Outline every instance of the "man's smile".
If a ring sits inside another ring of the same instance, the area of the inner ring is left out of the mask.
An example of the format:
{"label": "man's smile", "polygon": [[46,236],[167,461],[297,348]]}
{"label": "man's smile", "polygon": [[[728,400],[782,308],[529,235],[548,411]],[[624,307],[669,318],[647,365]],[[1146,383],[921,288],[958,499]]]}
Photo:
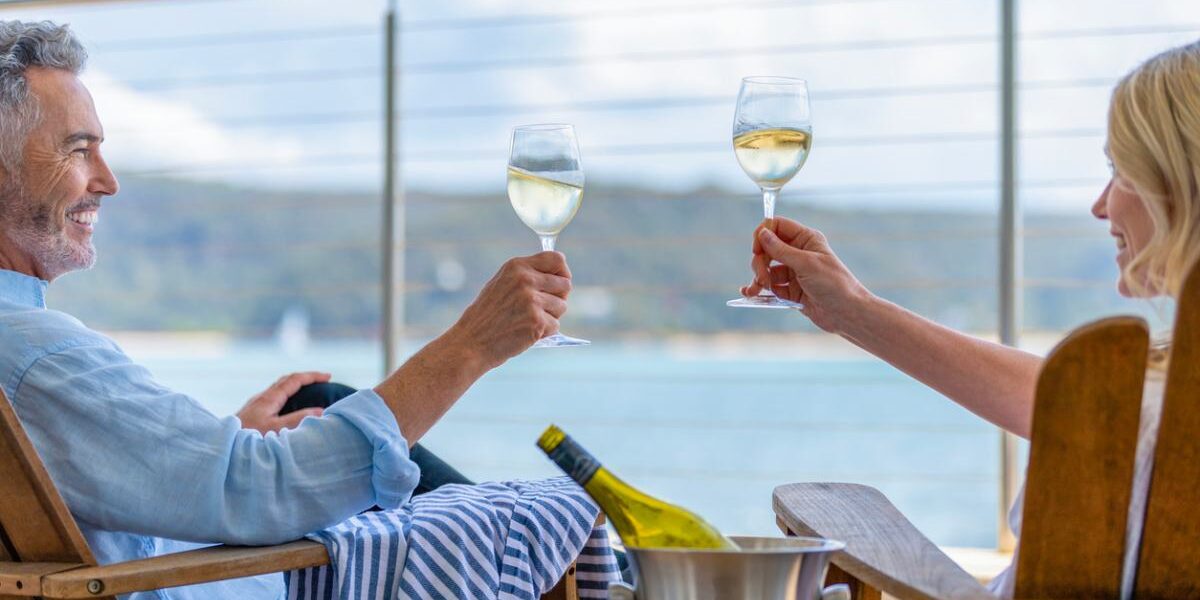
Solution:
{"label": "man's smile", "polygon": [[89,232],[93,230],[93,227],[98,221],[99,206],[89,205],[80,208],[74,209],[66,214],[67,219]]}

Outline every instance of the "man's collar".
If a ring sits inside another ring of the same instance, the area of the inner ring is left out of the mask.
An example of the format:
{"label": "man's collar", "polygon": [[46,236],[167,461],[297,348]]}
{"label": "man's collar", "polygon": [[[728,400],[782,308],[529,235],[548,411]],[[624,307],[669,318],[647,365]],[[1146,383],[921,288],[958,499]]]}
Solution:
{"label": "man's collar", "polygon": [[0,269],[0,300],[24,306],[40,308],[45,308],[45,295],[48,282],[22,273]]}

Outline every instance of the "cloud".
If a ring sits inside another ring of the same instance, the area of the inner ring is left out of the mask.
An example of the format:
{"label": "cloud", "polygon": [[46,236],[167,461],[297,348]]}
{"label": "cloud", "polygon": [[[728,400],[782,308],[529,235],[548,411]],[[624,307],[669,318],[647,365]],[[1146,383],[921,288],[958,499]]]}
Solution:
{"label": "cloud", "polygon": [[243,133],[223,127],[209,118],[196,107],[187,103],[136,91],[101,70],[92,69],[82,77],[92,94],[106,132],[105,151],[114,167],[134,171],[157,172],[163,170],[179,170],[186,173],[197,173],[216,165],[232,165],[248,162],[276,161],[284,165],[303,156],[303,145],[286,135],[261,135]]}

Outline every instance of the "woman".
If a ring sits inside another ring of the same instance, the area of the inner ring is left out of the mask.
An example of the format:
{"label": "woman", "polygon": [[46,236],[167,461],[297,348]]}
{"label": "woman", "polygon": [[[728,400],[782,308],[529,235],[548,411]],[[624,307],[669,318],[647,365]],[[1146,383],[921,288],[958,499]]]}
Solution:
{"label": "woman", "polygon": [[[1106,148],[1112,167],[1112,178],[1090,210],[1096,218],[1107,221],[1117,249],[1116,260],[1121,269],[1117,291],[1127,297],[1177,296],[1189,268],[1200,255],[1200,41],[1156,55],[1121,80],[1112,94]],[[971,337],[932,322],[871,294],[839,260],[820,231],[778,217],[771,228],[759,226],[753,248],[754,283],[741,289],[744,295],[755,295],[769,282],[776,295],[805,304],[802,312],[823,330],[835,333],[879,357],[999,427],[1028,439],[1030,434],[1033,400],[1041,358],[1022,351]],[[1144,503],[1162,393],[1166,345],[1162,343],[1152,355],[1143,406],[1133,504]],[[1125,575],[1126,590],[1131,583],[1132,550],[1140,539],[1142,511],[1131,508]],[[1004,596],[1012,596],[1012,566],[993,581],[992,589]],[[1009,516],[1019,536],[1021,504],[1019,497]]]}

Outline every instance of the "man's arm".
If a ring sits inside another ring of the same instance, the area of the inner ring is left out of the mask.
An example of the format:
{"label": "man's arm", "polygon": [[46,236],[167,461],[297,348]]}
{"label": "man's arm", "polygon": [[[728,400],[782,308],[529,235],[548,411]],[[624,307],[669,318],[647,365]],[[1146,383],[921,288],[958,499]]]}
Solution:
{"label": "man's arm", "polygon": [[278,543],[339,522],[375,504],[388,507],[404,502],[418,483],[419,469],[408,457],[406,436],[418,439],[478,377],[556,329],[570,289],[569,273],[560,254],[543,253],[507,262],[457,323],[374,390],[361,390],[326,410],[322,418],[303,420],[298,427],[265,434],[244,428],[237,417],[217,418],[192,399],[159,385],[147,370],[135,364],[111,342],[73,322],[42,323],[36,330],[56,332],[54,349],[36,359],[16,377],[10,394],[16,411],[73,514],[91,527],[197,542],[255,545]]}
{"label": "man's arm", "polygon": [[562,253],[543,252],[532,256],[513,259],[507,262],[487,284],[455,325],[412,357],[400,368],[374,389],[393,412],[404,438],[413,445],[432,427],[472,384],[488,371],[527,349],[538,340],[558,331],[558,320],[566,310],[566,299],[571,289],[570,274]]}
{"label": "man's arm", "polygon": [[419,469],[408,457],[407,448],[386,405],[369,389],[345,399],[319,419],[307,419],[295,429],[265,434],[243,428],[237,417],[218,418],[185,395],[166,389],[113,345],[97,335],[91,340],[39,357],[23,374],[11,397],[16,411],[72,513],[89,527],[196,542],[253,545],[279,543],[334,524],[374,505],[395,506],[406,500],[419,481]]}

